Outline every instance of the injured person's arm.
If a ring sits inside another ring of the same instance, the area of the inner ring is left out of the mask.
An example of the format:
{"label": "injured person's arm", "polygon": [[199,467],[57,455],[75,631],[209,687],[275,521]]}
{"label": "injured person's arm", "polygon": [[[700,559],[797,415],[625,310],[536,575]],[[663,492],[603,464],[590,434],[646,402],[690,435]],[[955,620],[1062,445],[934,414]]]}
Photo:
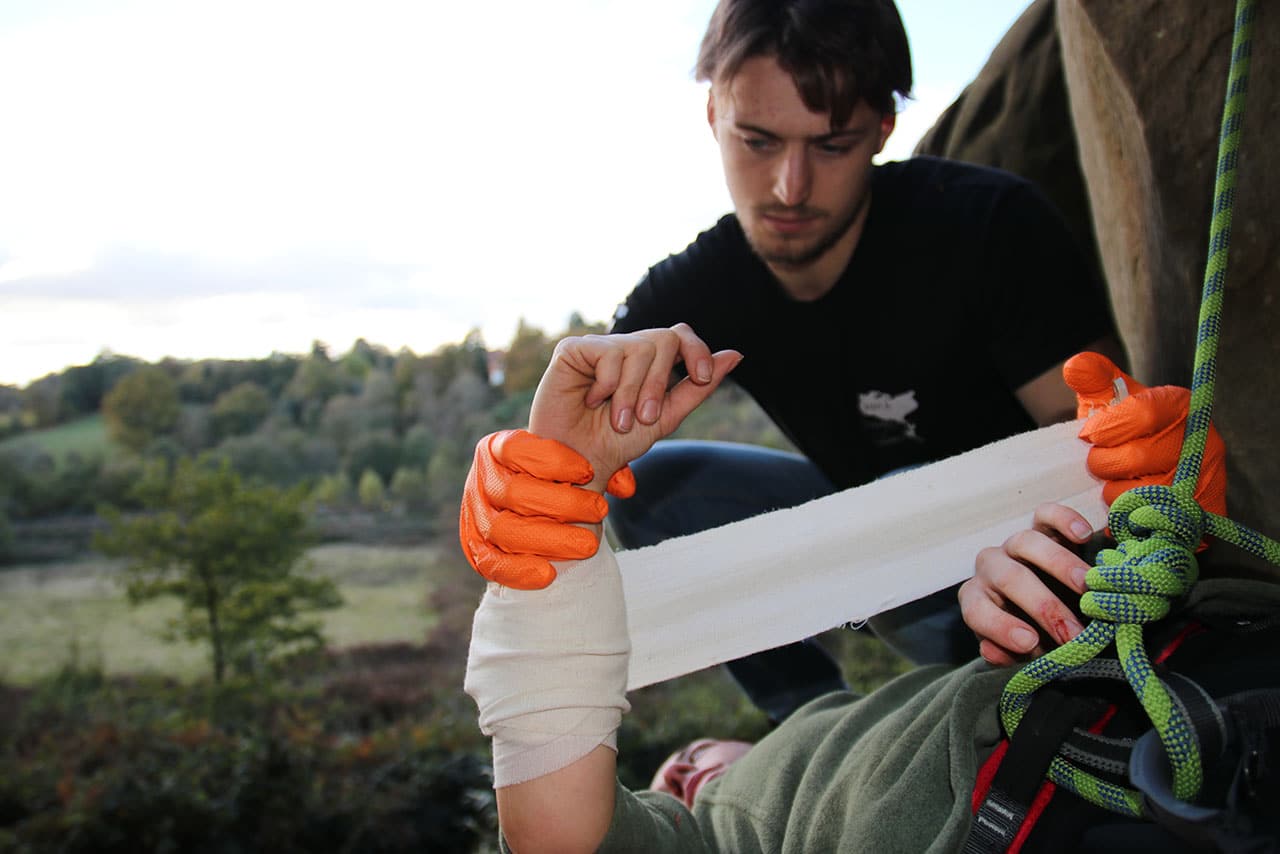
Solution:
{"label": "injured person's arm", "polygon": [[[465,688],[478,704],[481,729],[492,737],[499,818],[506,843],[516,852],[595,850],[608,830],[614,807],[616,767],[616,731],[624,711],[629,648],[620,575],[611,553],[605,548],[584,561],[556,563],[556,578],[543,590],[519,590],[491,583],[476,614]],[[678,427],[684,417],[706,399],[742,357],[734,351],[711,354],[686,325],[623,335],[571,337],[560,342],[536,392],[530,416],[530,432],[559,442],[586,458],[593,475],[584,488],[601,494],[610,476]],[[688,379],[666,389],[673,365],[707,358],[711,371],[698,382]],[[659,409],[640,418],[633,414],[647,403],[656,403]]]}

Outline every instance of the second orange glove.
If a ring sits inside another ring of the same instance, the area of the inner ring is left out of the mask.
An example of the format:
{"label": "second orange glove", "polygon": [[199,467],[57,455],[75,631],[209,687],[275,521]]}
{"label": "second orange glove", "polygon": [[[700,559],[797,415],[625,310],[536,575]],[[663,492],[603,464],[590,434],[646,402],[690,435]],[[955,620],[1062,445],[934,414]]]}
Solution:
{"label": "second orange glove", "polygon": [[[1190,389],[1174,386],[1146,387],[1118,368],[1109,358],[1093,352],[1083,352],[1066,361],[1063,372],[1065,382],[1077,393],[1078,417],[1088,417],[1078,436],[1092,444],[1086,463],[1090,472],[1104,481],[1103,498],[1109,505],[1124,491],[1140,485],[1172,484],[1182,447],[1190,400]],[[1217,430],[1210,426],[1195,495],[1204,510],[1220,515],[1226,515],[1226,491],[1225,446]]]}

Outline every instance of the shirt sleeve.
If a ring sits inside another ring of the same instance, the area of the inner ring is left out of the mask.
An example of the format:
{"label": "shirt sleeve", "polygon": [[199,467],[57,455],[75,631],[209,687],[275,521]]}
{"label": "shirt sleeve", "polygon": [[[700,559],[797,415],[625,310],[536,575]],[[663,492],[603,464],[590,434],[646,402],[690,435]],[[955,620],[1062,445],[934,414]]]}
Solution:
{"label": "shirt sleeve", "polygon": [[708,343],[722,332],[726,302],[723,291],[728,272],[742,256],[742,240],[737,237],[733,220],[727,216],[712,228],[704,232],[682,252],[670,256],[652,267],[615,311],[610,331],[616,333],[668,327],[681,322],[687,323]]}
{"label": "shirt sleeve", "polygon": [[[635,852],[663,852],[667,854],[714,854],[714,850],[704,838],[695,817],[681,802],[667,795],[652,791],[632,792],[617,782],[614,813],[608,833],[598,849],[601,854],[631,854]],[[500,837],[501,854],[511,854],[504,838]]]}

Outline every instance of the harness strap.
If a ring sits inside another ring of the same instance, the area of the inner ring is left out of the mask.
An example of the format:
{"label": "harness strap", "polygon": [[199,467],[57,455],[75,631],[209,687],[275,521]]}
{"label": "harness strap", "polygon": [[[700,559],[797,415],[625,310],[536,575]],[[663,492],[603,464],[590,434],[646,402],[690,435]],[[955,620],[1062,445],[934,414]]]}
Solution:
{"label": "harness strap", "polygon": [[1097,698],[1069,695],[1054,686],[1038,693],[1017,731],[1010,737],[1008,749],[1000,762],[985,796],[972,821],[964,850],[966,854],[986,854],[1009,850],[1027,819],[1050,764],[1063,742],[1074,729],[1085,721],[1095,719],[1107,704]]}

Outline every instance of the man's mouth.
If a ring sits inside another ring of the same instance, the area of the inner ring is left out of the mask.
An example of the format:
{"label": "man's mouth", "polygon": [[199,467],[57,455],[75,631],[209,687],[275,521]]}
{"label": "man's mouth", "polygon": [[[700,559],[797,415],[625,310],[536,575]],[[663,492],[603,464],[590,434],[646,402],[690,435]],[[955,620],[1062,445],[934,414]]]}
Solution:
{"label": "man's mouth", "polygon": [[795,212],[777,213],[763,212],[760,218],[773,230],[782,234],[794,234],[807,230],[820,218],[815,214],[806,212]]}

